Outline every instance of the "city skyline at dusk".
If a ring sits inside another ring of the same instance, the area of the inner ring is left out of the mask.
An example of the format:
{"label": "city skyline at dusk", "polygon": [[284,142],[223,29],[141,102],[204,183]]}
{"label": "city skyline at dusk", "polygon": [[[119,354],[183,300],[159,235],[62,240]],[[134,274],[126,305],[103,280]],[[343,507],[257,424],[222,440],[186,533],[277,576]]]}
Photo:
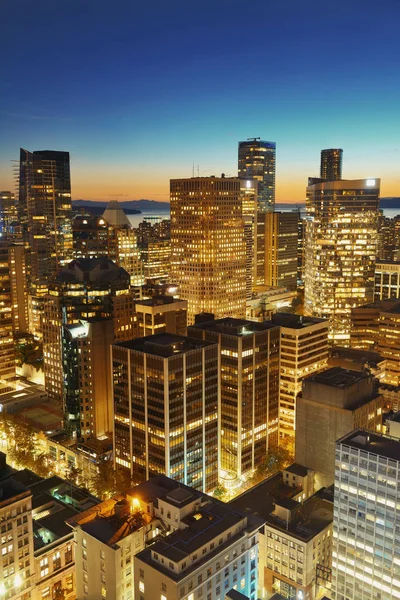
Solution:
{"label": "city skyline at dusk", "polygon": [[[42,149],[63,150],[71,152],[72,199],[111,200],[151,199],[169,201],[169,178],[191,177],[193,169],[201,175],[237,175],[237,142],[255,136],[277,143],[276,202],[304,202],[307,176],[318,175],[320,149],[334,147],[344,148],[343,178],[381,177],[381,196],[400,196],[398,168],[399,100],[397,31],[398,2],[390,0],[378,9],[373,2],[336,3],[321,10],[314,0],[305,4],[255,2],[245,9],[241,3],[221,1],[214,5],[207,1],[192,7],[182,2],[147,6],[118,1],[111,12],[105,2],[70,2],[67,7],[55,6],[45,0],[37,7],[24,2],[22,12],[16,2],[2,7],[9,25],[0,42],[7,60],[3,66],[3,92],[0,102],[0,126],[3,134],[0,150],[0,181],[3,189],[14,189],[12,160],[17,160],[20,146],[32,150]],[[35,61],[27,60],[37,46]]]}

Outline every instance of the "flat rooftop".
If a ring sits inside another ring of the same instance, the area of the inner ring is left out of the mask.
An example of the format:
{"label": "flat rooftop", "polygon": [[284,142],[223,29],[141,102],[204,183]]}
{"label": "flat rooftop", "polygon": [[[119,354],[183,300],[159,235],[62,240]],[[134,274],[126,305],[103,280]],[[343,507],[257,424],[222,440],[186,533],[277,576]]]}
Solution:
{"label": "flat rooftop", "polygon": [[187,304],[186,300],[176,298],[172,296],[164,295],[156,295],[149,299],[139,300],[135,301],[135,306],[148,306],[153,307],[183,303]]}
{"label": "flat rooftop", "polygon": [[295,315],[290,313],[276,313],[272,315],[271,320],[273,324],[292,329],[301,329],[305,328],[322,323],[328,325],[328,320],[314,317],[306,316]]}
{"label": "flat rooftop", "polygon": [[306,382],[313,382],[341,389],[350,387],[362,381],[369,379],[370,375],[366,373],[358,371],[349,370],[339,367],[333,367],[323,371],[306,377],[303,381]]}
{"label": "flat rooftop", "polygon": [[189,327],[188,331],[193,328],[208,331],[230,335],[237,337],[243,337],[250,334],[275,328],[278,326],[270,321],[256,322],[245,319],[240,319],[229,317],[204,322],[196,323]]}
{"label": "flat rooftop", "polygon": [[311,469],[308,468],[298,463],[294,463],[287,467],[287,468],[283,469],[283,471],[291,473],[301,477],[306,477]]}
{"label": "flat rooftop", "polygon": [[133,350],[162,357],[170,357],[179,354],[212,346],[215,344],[208,342],[192,338],[170,333],[161,333],[153,335],[130,340],[116,344],[114,346],[127,348]]}
{"label": "flat rooftop", "polygon": [[334,346],[329,349],[329,354],[330,358],[338,358],[345,359],[352,362],[363,363],[367,363],[371,364],[376,365],[384,360],[381,355],[377,352],[361,349]]}
{"label": "flat rooftop", "polygon": [[339,444],[349,446],[358,450],[362,450],[375,455],[385,457],[400,462],[400,440],[366,430],[362,429],[358,429],[342,437],[335,443]]}

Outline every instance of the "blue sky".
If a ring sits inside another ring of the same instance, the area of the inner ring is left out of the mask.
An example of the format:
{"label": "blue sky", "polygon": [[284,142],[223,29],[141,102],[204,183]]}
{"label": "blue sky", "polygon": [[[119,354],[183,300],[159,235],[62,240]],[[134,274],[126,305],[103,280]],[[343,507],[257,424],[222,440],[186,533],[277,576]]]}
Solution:
{"label": "blue sky", "polygon": [[12,159],[17,159],[20,146],[30,149],[55,149],[71,151],[73,198],[110,199],[168,199],[169,177],[191,176],[193,161],[201,174],[237,174],[237,140],[255,136],[277,142],[277,201],[303,201],[307,176],[318,174],[320,149],[328,147],[344,148],[344,177],[382,177],[382,196],[400,195],[400,72],[399,0],[367,1],[338,0],[327,5],[321,1],[233,0],[159,2],[72,0],[66,3],[43,0],[15,0],[2,5],[0,120],[0,189],[12,186]]}

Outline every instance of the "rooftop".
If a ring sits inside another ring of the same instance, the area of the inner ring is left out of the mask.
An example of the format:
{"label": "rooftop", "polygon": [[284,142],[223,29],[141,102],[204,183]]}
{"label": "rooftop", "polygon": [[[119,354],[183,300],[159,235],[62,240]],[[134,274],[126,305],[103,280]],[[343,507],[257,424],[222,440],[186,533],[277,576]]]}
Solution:
{"label": "rooftop", "polygon": [[153,335],[130,340],[116,344],[114,346],[127,348],[133,350],[166,358],[191,351],[213,346],[213,343],[199,340],[171,333],[161,333]]}
{"label": "rooftop", "polygon": [[293,463],[288,467],[283,470],[286,472],[288,472],[296,475],[302,477],[306,477],[310,471],[310,469],[302,465],[297,463]]}
{"label": "rooftop", "polygon": [[333,367],[312,375],[310,375],[303,380],[306,382],[313,382],[341,389],[348,388],[356,384],[369,378],[369,374],[362,372],[344,369],[340,367]]}
{"label": "rooftop", "polygon": [[391,459],[400,462],[400,440],[366,430],[362,429],[357,429],[338,440],[336,445],[344,445],[376,455]]}
{"label": "rooftop", "polygon": [[269,330],[278,326],[270,321],[258,322],[252,321],[245,319],[239,319],[230,317],[226,317],[220,319],[197,323],[188,328],[188,333],[192,328],[196,329],[200,329],[234,336],[241,337],[258,332]]}
{"label": "rooftop", "polygon": [[135,301],[135,305],[140,307],[142,305],[155,307],[157,306],[166,305],[185,302],[187,305],[187,301],[180,299],[174,297],[169,295],[163,295],[159,294],[161,295],[156,295],[149,299],[139,300]]}
{"label": "rooftop", "polygon": [[301,329],[305,328],[322,323],[328,325],[328,320],[314,317],[304,316],[297,315],[289,313],[276,313],[272,315],[271,320],[273,324],[292,329]]}

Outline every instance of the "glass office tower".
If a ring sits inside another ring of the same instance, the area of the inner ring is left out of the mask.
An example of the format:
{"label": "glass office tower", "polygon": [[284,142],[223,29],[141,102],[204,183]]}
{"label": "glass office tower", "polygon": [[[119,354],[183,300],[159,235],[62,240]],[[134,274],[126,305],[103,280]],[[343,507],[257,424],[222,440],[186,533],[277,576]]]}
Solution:
{"label": "glass office tower", "polygon": [[276,142],[263,141],[258,138],[252,138],[245,141],[239,142],[238,153],[238,175],[240,179],[254,179],[259,182],[258,189],[258,212],[264,212],[273,211],[275,203],[275,184],[276,162]]}

